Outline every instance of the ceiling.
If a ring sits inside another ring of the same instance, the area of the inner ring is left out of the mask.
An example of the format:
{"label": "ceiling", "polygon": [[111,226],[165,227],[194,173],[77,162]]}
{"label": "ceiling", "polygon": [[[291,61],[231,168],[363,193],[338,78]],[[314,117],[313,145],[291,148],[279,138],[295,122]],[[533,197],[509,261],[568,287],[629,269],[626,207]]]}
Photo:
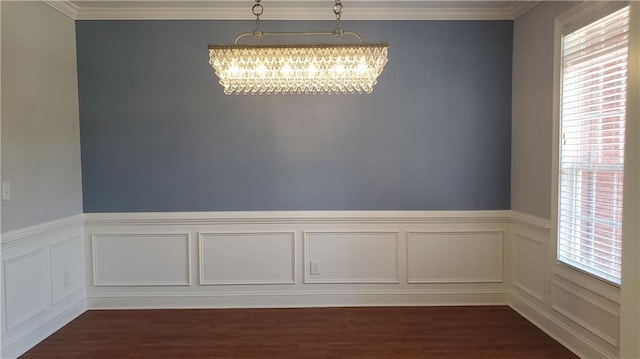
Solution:
{"label": "ceiling", "polygon": [[[81,20],[104,19],[217,19],[253,19],[251,8],[255,1],[250,0],[237,0],[233,1],[215,0],[192,1],[188,0],[148,0],[144,1],[134,0],[115,1],[93,0],[42,0],[72,18]],[[509,20],[517,18],[541,1],[471,1],[387,0],[343,0],[344,10],[342,18],[346,20]],[[314,0],[266,0],[261,2],[264,7],[264,13],[261,19],[294,20],[329,20],[333,18],[333,1],[329,0],[320,1]]]}

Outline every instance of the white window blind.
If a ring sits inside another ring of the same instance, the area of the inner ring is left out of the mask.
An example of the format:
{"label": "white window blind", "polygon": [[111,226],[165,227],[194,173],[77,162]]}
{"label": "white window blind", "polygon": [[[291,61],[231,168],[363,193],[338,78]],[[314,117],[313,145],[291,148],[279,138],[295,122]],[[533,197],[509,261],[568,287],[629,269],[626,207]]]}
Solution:
{"label": "white window blind", "polygon": [[558,260],[609,282],[621,284],[621,260],[624,146],[628,41],[628,6],[592,23],[563,36],[562,47],[562,76],[560,126],[558,203]]}

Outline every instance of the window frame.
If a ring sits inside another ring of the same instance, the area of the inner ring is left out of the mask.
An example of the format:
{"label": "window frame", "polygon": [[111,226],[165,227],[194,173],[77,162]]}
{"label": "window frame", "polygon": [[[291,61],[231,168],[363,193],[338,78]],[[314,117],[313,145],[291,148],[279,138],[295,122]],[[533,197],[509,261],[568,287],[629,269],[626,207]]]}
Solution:
{"label": "window frame", "polygon": [[560,162],[560,150],[561,136],[560,131],[562,104],[562,70],[563,50],[562,46],[564,36],[569,34],[604,17],[624,8],[630,5],[625,1],[619,2],[585,2],[575,7],[568,12],[556,18],[554,29],[553,74],[553,116],[552,143],[551,224],[550,232],[551,232],[550,261],[554,264],[551,271],[558,276],[577,282],[588,281],[598,283],[603,291],[608,292],[612,290],[618,291],[621,285],[601,277],[582,268],[560,261],[558,254],[559,230],[559,206]]}

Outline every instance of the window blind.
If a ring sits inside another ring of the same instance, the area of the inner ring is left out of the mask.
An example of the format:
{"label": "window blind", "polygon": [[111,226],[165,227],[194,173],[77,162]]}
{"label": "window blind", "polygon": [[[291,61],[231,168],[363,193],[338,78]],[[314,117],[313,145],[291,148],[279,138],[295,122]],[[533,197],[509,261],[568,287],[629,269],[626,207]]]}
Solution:
{"label": "window blind", "polygon": [[617,284],[621,283],[621,260],[624,146],[628,41],[628,6],[568,34],[563,36],[562,47],[562,73],[559,160],[558,211],[558,260],[607,281]]}

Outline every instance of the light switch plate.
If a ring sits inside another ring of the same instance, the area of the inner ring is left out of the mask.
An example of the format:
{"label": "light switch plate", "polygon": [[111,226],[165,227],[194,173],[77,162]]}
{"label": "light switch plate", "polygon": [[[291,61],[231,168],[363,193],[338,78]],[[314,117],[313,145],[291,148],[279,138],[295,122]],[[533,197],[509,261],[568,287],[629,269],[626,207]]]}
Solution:
{"label": "light switch plate", "polygon": [[10,200],[11,198],[10,182],[8,181],[3,181],[2,184],[2,200]]}

